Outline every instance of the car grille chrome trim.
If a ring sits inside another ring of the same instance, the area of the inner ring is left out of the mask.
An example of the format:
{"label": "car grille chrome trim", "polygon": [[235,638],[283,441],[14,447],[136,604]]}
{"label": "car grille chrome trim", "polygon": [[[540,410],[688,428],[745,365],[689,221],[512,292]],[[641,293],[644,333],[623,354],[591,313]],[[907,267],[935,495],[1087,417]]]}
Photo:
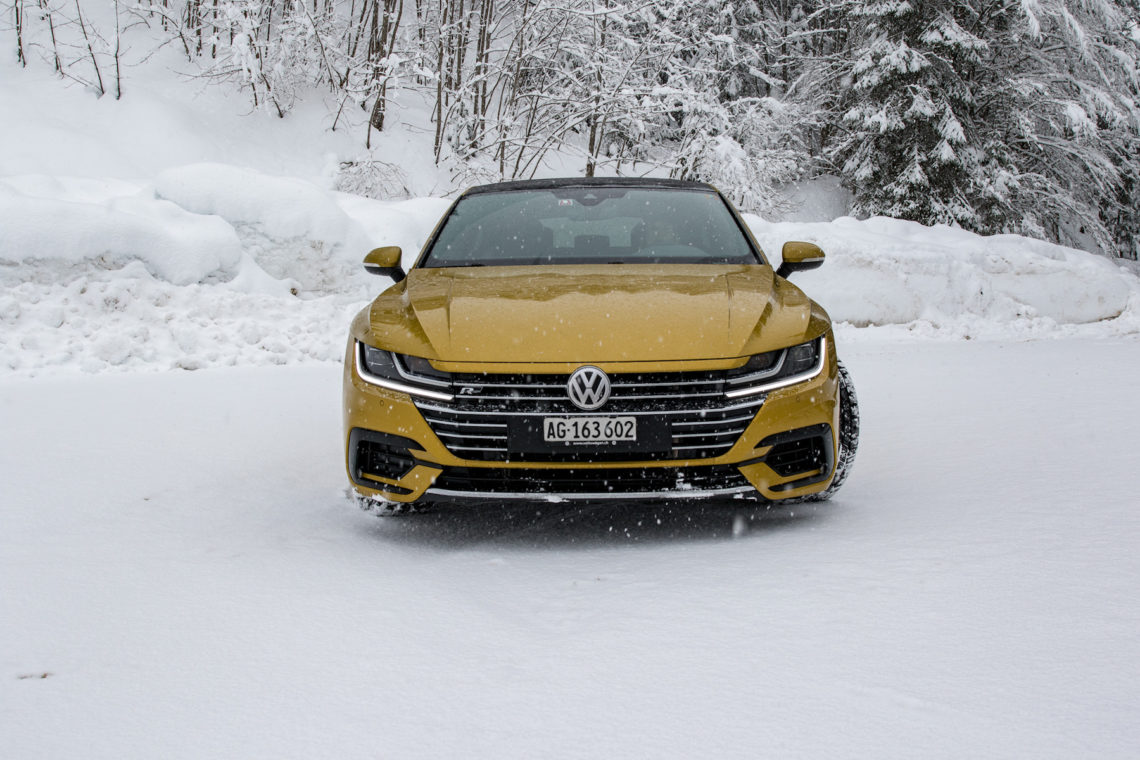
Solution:
{"label": "car grille chrome trim", "polygon": [[687,421],[679,420],[672,423],[675,426],[679,426],[692,427],[697,426],[720,425],[742,421],[746,422],[751,420],[754,415],[749,415],[720,420],[703,420]]}
{"label": "car grille chrome trim", "polygon": [[[635,401],[640,400],[669,399],[718,398],[725,396],[720,392],[712,392],[710,393],[676,394],[632,395],[611,396],[611,400]],[[486,395],[480,394],[469,398],[487,401],[514,401],[519,400],[520,396],[514,395]],[[525,397],[532,400],[546,400],[559,401],[564,399],[564,389],[562,395],[537,396]],[[594,412],[601,413],[599,409]]]}
{"label": "car grille chrome trim", "polygon": [[[633,415],[692,414],[704,412],[710,413],[734,411],[759,407],[765,400],[762,396],[743,403],[720,407],[710,407],[706,409],[669,409],[636,411],[638,410],[600,410],[593,412],[583,412],[576,409],[564,411],[548,410],[511,411],[498,409],[486,410],[462,409],[462,414],[500,417],[507,416],[533,416],[537,414],[547,414],[561,416],[579,415],[584,416],[613,415],[629,416]],[[416,400],[415,405],[422,411],[449,413],[457,413],[455,407],[445,407]],[[471,397],[464,400],[477,401],[478,397]],[[476,423],[482,427],[485,423]],[[696,424],[686,422],[682,424]],[[718,420],[714,423],[724,422]]]}
{"label": "car grille chrome trim", "polygon": [[502,437],[499,435],[493,435],[471,434],[457,432],[441,431],[435,431],[436,435],[439,436],[464,439],[478,439],[497,440]]}
{"label": "car grille chrome trim", "polygon": [[696,499],[704,499],[755,492],[753,486],[740,486],[729,488],[710,490],[679,490],[651,492],[614,493],[610,492],[592,493],[518,493],[470,491],[430,488],[425,492],[429,497],[433,495],[442,497],[467,499],[476,498],[508,500],[551,501],[649,500]]}
{"label": "car grille chrome trim", "polygon": [[674,439],[682,438],[703,437],[723,436],[728,435],[734,435],[733,431],[729,430],[723,431],[708,432],[696,433],[673,433],[672,435]]}
{"label": "car grille chrome trim", "polygon": [[[509,375],[497,375],[501,377],[510,377],[521,378],[516,380],[486,380],[476,379],[496,375],[475,375],[457,373],[454,377],[463,379],[454,380],[455,385],[483,388],[539,388],[554,389],[564,392],[566,388],[566,382],[532,382],[522,379],[536,376],[523,374]],[[679,380],[662,381],[639,380],[621,380],[622,387],[676,387]],[[702,380],[680,380],[682,383],[695,385],[702,384],[716,386],[724,382],[734,382],[719,377],[711,378]],[[680,377],[685,374],[705,374],[711,376],[719,373],[715,371],[703,373],[696,371],[687,373],[614,373],[611,377],[623,378],[630,375],[663,374],[672,374]]]}
{"label": "car grille chrome trim", "polygon": [[658,466],[601,468],[589,466],[552,469],[540,467],[515,468],[444,466],[430,487],[435,492],[447,491],[460,493],[513,494],[523,498],[541,498],[549,493],[564,496],[576,495],[597,498],[618,498],[642,495],[646,497],[671,493],[678,496],[753,490],[748,480],[738,468],[732,465],[706,465],[686,467]]}
{"label": "car grille chrome trim", "polygon": [[[511,420],[548,416],[627,416],[665,419],[669,426],[669,450],[649,453],[631,452],[622,454],[598,448],[596,461],[624,461],[715,458],[728,452],[766,400],[766,395],[756,394],[740,400],[726,398],[727,380],[725,370],[664,373],[616,373],[611,376],[611,395],[604,407],[587,413],[573,406],[567,396],[565,383],[534,375],[453,375],[453,399],[449,404],[417,397],[413,402],[446,448],[458,457],[480,461],[556,462],[595,458],[580,451],[566,451],[564,458],[553,452],[522,452],[510,450]],[[482,395],[482,389],[494,389],[494,395]]]}
{"label": "car grille chrome trim", "polygon": [[[671,451],[702,451],[710,448],[709,444],[703,444],[699,445],[674,445]],[[731,446],[732,440],[729,444],[723,447],[726,452]]]}

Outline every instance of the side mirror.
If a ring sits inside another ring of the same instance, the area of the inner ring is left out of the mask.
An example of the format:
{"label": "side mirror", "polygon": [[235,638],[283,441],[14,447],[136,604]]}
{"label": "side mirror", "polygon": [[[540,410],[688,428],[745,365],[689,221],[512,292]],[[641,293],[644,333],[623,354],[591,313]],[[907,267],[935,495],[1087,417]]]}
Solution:
{"label": "side mirror", "polygon": [[401,248],[397,246],[385,246],[374,249],[366,255],[363,261],[365,270],[370,274],[390,276],[396,283],[401,281],[407,277],[400,264],[402,252]]}
{"label": "side mirror", "polygon": [[776,272],[778,276],[786,278],[794,272],[815,269],[822,265],[826,256],[819,246],[807,242],[791,241],[784,244],[782,251],[782,263]]}

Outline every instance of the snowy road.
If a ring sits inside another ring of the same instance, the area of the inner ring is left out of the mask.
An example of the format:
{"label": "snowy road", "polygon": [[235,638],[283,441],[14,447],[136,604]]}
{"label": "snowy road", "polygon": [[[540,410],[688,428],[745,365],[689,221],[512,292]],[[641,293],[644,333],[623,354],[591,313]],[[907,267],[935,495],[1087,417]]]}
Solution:
{"label": "snowy road", "polygon": [[[843,346],[863,400],[864,436],[855,474],[833,504],[765,514],[726,507],[485,510],[382,521],[358,512],[342,499],[338,370],[330,366],[5,380],[0,387],[0,754],[5,758],[819,757],[904,758],[1133,758],[1140,752],[1140,473],[1137,454],[1140,398],[1130,387],[1140,365],[1137,340],[1016,343],[860,341]],[[732,536],[738,513],[749,529]]]}

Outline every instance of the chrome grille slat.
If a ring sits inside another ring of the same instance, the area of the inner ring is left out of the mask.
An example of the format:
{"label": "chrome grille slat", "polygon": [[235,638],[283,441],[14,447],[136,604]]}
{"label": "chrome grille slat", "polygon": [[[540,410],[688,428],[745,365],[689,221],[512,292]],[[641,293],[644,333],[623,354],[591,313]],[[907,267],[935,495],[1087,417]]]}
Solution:
{"label": "chrome grille slat", "polygon": [[504,435],[490,435],[474,434],[436,430],[435,432],[437,436],[452,438],[457,438],[463,440],[471,439],[488,440],[501,440]]}
{"label": "chrome grille slat", "polygon": [[[760,407],[766,398],[760,394],[743,403],[736,403],[729,406],[691,409],[639,410],[628,410],[612,409],[609,404],[605,410],[589,414],[619,414],[623,416],[638,415],[685,414],[713,414]],[[488,410],[481,410],[462,407],[443,407],[416,398],[416,405],[422,411],[427,411],[461,415],[494,416],[532,416],[536,414],[558,415],[563,413],[557,410],[542,410],[510,411],[494,409]],[[584,414],[579,409],[566,410],[573,414]]]}
{"label": "chrome grille slat", "polygon": [[[706,385],[723,390],[725,385],[725,381],[719,380],[703,380],[660,382],[626,381],[617,380],[621,375],[611,375],[614,390],[647,387],[669,387]],[[456,380],[453,384],[454,388],[470,387],[477,388],[512,389],[518,388],[525,389],[550,389],[563,392],[566,386],[564,381],[559,383],[520,383],[498,382],[484,382],[465,380]]]}
{"label": "chrome grille slat", "polygon": [[724,425],[739,422],[746,422],[752,420],[752,415],[744,416],[727,419],[708,420],[704,419],[691,421],[676,421],[671,424],[675,427],[680,426],[691,427],[695,426]]}
{"label": "chrome grille slat", "polygon": [[504,376],[453,375],[451,389],[455,398],[451,403],[419,398],[414,401],[429,425],[448,449],[461,458],[483,461],[574,461],[578,453],[527,453],[510,450],[510,420],[548,416],[632,416],[641,419],[656,417],[669,421],[669,450],[650,453],[603,453],[597,461],[714,458],[728,452],[765,401],[765,394],[732,400],[724,395],[729,386],[725,371],[698,371],[689,373],[636,373],[611,375],[611,396],[603,408],[586,413],[571,404],[566,393],[566,375],[559,375],[559,382],[549,382],[549,376],[519,374]]}
{"label": "chrome grille slat", "polygon": [[472,423],[460,420],[452,420],[444,419],[431,415],[423,415],[430,424],[435,425],[457,427],[465,429],[477,428],[484,429],[496,429],[505,432],[508,427],[507,423],[490,423],[486,422]]}
{"label": "chrome grille slat", "polygon": [[[710,392],[708,393],[662,394],[638,396],[614,393],[610,396],[609,403],[617,401],[636,401],[666,399],[720,398],[724,397],[722,392]],[[470,398],[470,400],[497,401],[564,401],[564,392],[562,395],[534,396],[506,395],[480,395]]]}
{"label": "chrome grille slat", "polygon": [[506,383],[486,382],[458,381],[454,384],[457,388],[468,387],[486,389],[486,388],[501,389],[538,389],[565,390],[565,384],[529,383]]}
{"label": "chrome grille slat", "polygon": [[728,435],[739,435],[731,430],[720,430],[722,431],[694,433],[673,433],[672,436],[674,439],[685,438],[698,438],[721,437]]}

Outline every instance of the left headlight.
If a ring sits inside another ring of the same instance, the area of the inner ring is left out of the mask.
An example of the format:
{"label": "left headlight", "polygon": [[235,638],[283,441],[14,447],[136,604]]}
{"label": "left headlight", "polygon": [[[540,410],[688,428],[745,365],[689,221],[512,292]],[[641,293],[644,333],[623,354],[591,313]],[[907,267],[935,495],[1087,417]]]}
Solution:
{"label": "left headlight", "polygon": [[[404,365],[399,355],[356,341],[355,362],[355,369],[358,376],[367,383],[416,396],[450,402],[455,397],[446,390],[450,390],[450,383],[439,379],[411,373]],[[419,360],[426,365],[427,360]]]}
{"label": "left headlight", "polygon": [[824,366],[827,349],[826,337],[822,336],[811,341],[782,349],[752,356],[744,366],[730,372],[728,380],[728,389],[725,394],[727,398],[736,398],[765,392],[807,381],[819,375]]}

